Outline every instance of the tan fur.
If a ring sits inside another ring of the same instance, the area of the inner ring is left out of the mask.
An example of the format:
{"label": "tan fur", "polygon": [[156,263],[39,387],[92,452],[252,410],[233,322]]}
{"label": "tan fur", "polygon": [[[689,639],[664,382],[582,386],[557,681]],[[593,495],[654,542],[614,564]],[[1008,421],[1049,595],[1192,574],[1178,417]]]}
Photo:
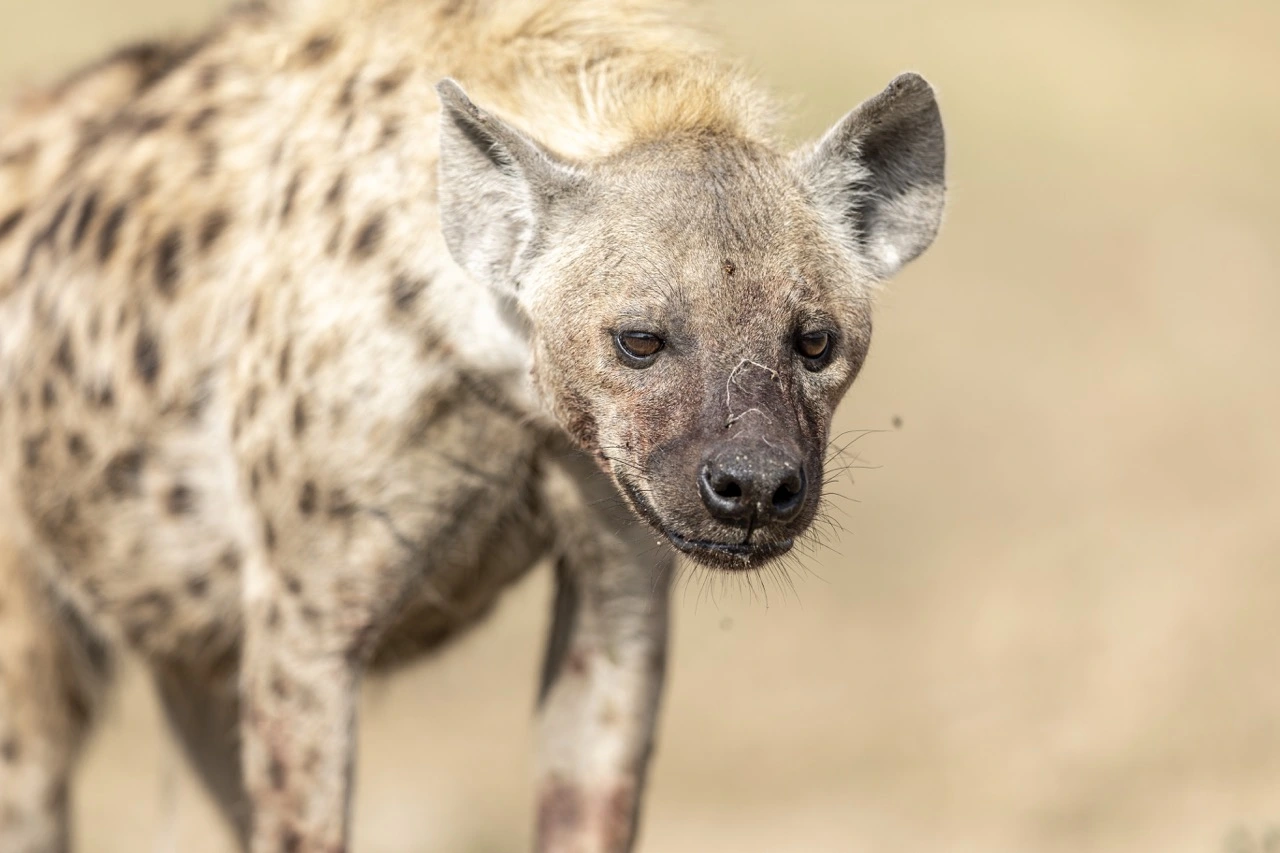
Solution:
{"label": "tan fur", "polygon": [[[345,850],[357,689],[362,675],[435,650],[488,612],[504,587],[544,556],[556,561],[559,596],[543,682],[538,849],[564,853],[631,849],[662,681],[672,548],[652,545],[657,533],[706,562],[728,547],[749,567],[787,550],[817,511],[816,485],[797,520],[736,530],[702,516],[694,474],[713,443],[801,457],[818,484],[831,411],[856,373],[870,336],[868,286],[885,272],[843,229],[853,204],[869,210],[866,236],[919,253],[941,213],[940,134],[928,152],[927,183],[888,193],[931,203],[876,207],[880,190],[849,189],[872,171],[843,166],[867,147],[901,148],[896,129],[916,120],[935,134],[936,108],[925,84],[903,78],[878,101],[884,119],[856,124],[798,162],[775,151],[769,101],[740,73],[714,56],[683,3],[666,0],[299,0],[237,7],[198,40],[128,49],[0,113],[0,614],[0,668],[0,850],[56,850],[65,838],[66,781],[113,646],[128,645],[150,661],[173,728],[245,845],[258,853]],[[661,370],[622,368],[607,329],[631,321],[667,322],[673,337]],[[791,349],[801,321],[840,330],[831,364],[806,370]],[[467,121],[483,122],[559,177],[533,181],[535,168],[467,142]],[[435,85],[457,77],[490,113],[480,111]],[[511,220],[482,245],[465,245],[483,227]],[[488,280],[483,270],[509,270],[515,282]]]}

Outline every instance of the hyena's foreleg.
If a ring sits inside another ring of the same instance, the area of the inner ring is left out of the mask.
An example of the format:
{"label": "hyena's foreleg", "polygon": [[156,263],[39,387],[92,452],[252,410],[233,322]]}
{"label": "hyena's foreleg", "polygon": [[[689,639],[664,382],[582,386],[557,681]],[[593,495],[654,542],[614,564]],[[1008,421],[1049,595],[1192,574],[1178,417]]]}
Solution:
{"label": "hyena's foreleg", "polygon": [[615,496],[596,494],[608,485],[588,471],[554,472],[548,477],[549,503],[565,510],[558,526],[561,539],[556,575],[556,602],[540,697],[540,745],[536,842],[538,853],[626,853],[633,845],[662,686],[666,654],[669,584],[675,557],[668,547],[654,545],[653,535],[639,525]]}
{"label": "hyena's foreleg", "polygon": [[251,815],[250,849],[255,853],[339,853],[346,850],[355,744],[356,709],[361,667],[353,629],[331,597],[320,592],[333,584],[334,574],[322,571],[303,572],[301,565],[288,560],[250,560],[246,564],[246,583],[252,590],[246,597],[240,709],[241,760]]}

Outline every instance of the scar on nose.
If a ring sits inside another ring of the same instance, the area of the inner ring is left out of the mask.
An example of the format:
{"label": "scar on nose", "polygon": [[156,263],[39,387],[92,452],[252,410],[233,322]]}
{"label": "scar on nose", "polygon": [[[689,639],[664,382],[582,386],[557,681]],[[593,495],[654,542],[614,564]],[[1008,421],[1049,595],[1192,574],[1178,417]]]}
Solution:
{"label": "scar on nose", "polygon": [[732,391],[735,386],[741,391],[746,392],[738,378],[740,373],[747,367],[754,367],[769,374],[771,381],[780,383],[780,377],[777,371],[752,360],[743,358],[730,374],[726,384],[726,408],[728,415],[725,428],[727,429],[753,412],[759,415],[768,423],[770,419],[765,413],[758,408],[749,408],[736,414],[733,412]]}

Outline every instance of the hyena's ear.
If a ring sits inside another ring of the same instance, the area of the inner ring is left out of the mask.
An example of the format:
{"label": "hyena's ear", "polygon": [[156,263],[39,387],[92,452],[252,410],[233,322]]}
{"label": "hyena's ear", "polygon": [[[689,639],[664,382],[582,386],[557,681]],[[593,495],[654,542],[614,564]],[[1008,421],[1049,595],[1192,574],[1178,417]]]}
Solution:
{"label": "hyena's ear", "polygon": [[549,203],[580,180],[577,171],[522,132],[475,106],[457,83],[448,78],[436,86],[442,104],[439,201],[442,231],[453,260],[479,281],[498,287],[517,287],[519,274]]}
{"label": "hyena's ear", "polygon": [[797,165],[821,206],[837,218],[847,237],[855,242],[860,253],[871,261],[878,276],[885,279],[924,251],[934,239],[941,221],[945,192],[945,145],[940,113],[930,85],[920,75],[910,73],[897,76],[886,89],[852,111],[814,146],[795,155]]}

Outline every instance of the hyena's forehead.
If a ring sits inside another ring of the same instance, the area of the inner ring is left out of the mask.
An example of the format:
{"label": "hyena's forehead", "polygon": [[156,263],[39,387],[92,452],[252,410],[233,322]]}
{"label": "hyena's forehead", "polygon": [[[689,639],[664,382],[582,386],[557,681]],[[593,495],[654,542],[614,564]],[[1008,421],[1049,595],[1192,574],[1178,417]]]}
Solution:
{"label": "hyena's forehead", "polygon": [[600,281],[605,304],[639,299],[641,308],[662,300],[671,309],[688,309],[687,299],[708,300],[697,306],[702,317],[735,312],[744,299],[759,311],[843,310],[847,287],[854,275],[838,243],[782,158],[769,152],[741,148],[701,150],[684,147],[649,148],[655,159],[640,160],[638,155],[610,163],[598,172],[576,213],[574,228],[579,251],[573,260],[582,273]]}

